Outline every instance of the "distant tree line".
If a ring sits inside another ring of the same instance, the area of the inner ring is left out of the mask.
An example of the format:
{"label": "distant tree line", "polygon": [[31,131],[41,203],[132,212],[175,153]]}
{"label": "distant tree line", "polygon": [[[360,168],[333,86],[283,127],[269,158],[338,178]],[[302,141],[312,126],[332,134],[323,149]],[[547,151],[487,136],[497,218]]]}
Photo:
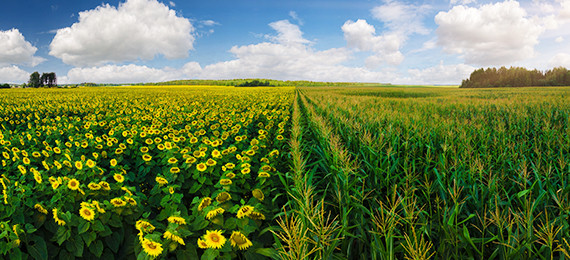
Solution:
{"label": "distant tree line", "polygon": [[58,86],[57,85],[57,78],[55,73],[54,72],[48,73],[42,73],[41,75],[36,71],[31,74],[28,82],[27,87],[37,88],[42,87],[49,87],[49,88]]}
{"label": "distant tree line", "polygon": [[261,82],[263,81],[258,80],[255,80],[251,81],[247,81],[240,84],[236,85],[236,87],[249,87],[266,86],[272,86],[269,81]]}
{"label": "distant tree line", "polygon": [[526,68],[518,67],[514,67],[508,68],[502,67],[498,69],[494,68],[480,69],[474,71],[469,78],[462,81],[461,88],[484,88],[507,87],[518,87],[541,86],[570,86],[570,71],[563,67],[559,67],[543,72],[535,69],[533,70],[527,70]]}
{"label": "distant tree line", "polygon": [[0,84],[0,89],[9,88],[11,87],[9,84],[5,83],[4,84]]}

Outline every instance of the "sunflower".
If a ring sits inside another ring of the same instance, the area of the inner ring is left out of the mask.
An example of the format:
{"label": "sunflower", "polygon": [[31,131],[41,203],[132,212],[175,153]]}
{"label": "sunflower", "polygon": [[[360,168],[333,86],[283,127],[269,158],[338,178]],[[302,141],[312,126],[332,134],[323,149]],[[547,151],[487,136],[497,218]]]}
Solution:
{"label": "sunflower", "polygon": [[79,170],[81,170],[83,167],[83,163],[80,161],[76,161],[75,163],[75,167]]}
{"label": "sunflower", "polygon": [[143,160],[147,162],[148,162],[152,160],[152,156],[148,155],[149,154],[144,154],[142,157]]}
{"label": "sunflower", "polygon": [[262,171],[270,171],[272,167],[269,165],[263,165],[261,168]]}
{"label": "sunflower", "polygon": [[99,182],[99,184],[101,187],[102,188],[105,190],[110,190],[110,186],[108,182],[104,181],[100,181],[102,182]]}
{"label": "sunflower", "polygon": [[251,169],[249,168],[243,168],[241,171],[241,173],[245,175],[245,174],[249,174],[251,171]]}
{"label": "sunflower", "polygon": [[101,189],[101,185],[92,182],[88,184],[88,188],[91,190],[97,190]]}
{"label": "sunflower", "polygon": [[115,159],[111,159],[110,161],[110,165],[111,167],[115,167],[117,164],[117,160]]}
{"label": "sunflower", "polygon": [[281,135],[277,135],[276,139],[280,141],[284,139],[285,138]]}
{"label": "sunflower", "polygon": [[205,240],[204,240],[200,238],[199,238],[197,242],[197,243],[199,247],[199,248],[203,249],[207,249],[208,247],[208,245]]}
{"label": "sunflower", "polygon": [[178,167],[173,167],[170,169],[170,173],[176,174],[180,172],[180,168]]}
{"label": "sunflower", "polygon": [[131,197],[125,197],[125,201],[131,205],[134,206],[138,205],[137,204],[137,203],[135,199]]}
{"label": "sunflower", "polygon": [[192,164],[196,162],[197,160],[195,157],[191,156],[190,156],[186,159],[186,163],[188,164]]}
{"label": "sunflower", "polygon": [[144,238],[142,242],[142,246],[145,253],[150,256],[153,257],[158,257],[162,252],[163,251],[162,244],[152,241],[148,239]]}
{"label": "sunflower", "polygon": [[241,219],[242,218],[245,216],[248,216],[253,212],[254,208],[254,207],[247,205],[245,205],[239,208],[237,215],[237,218]]}
{"label": "sunflower", "polygon": [[46,214],[47,216],[48,212],[43,206],[39,204],[35,204],[34,207],[39,212],[43,214]]}
{"label": "sunflower", "polygon": [[94,219],[95,215],[95,211],[92,209],[88,207],[81,207],[79,211],[81,217],[84,219],[88,221],[92,221]]}
{"label": "sunflower", "polygon": [[213,210],[211,210],[209,211],[206,216],[206,219],[210,220],[211,219],[220,214],[222,214],[226,211],[222,208],[217,208]]}
{"label": "sunflower", "polygon": [[212,200],[210,197],[204,197],[201,201],[198,207],[199,212],[200,211],[207,207],[211,204]]}
{"label": "sunflower", "polygon": [[80,184],[79,181],[74,178],[70,180],[69,181],[67,185],[68,188],[72,190],[76,190],[78,189]]}
{"label": "sunflower", "polygon": [[221,157],[221,154],[219,150],[215,149],[216,150],[213,150],[211,154],[212,154],[212,157],[217,158]]}
{"label": "sunflower", "polygon": [[266,219],[264,215],[262,213],[256,212],[254,211],[253,213],[252,211],[248,217],[255,220],[264,220]]}
{"label": "sunflower", "polygon": [[138,220],[135,225],[136,229],[142,232],[144,231],[145,232],[149,233],[154,231],[155,227],[150,223],[144,220]]}
{"label": "sunflower", "polygon": [[259,178],[265,178],[270,177],[270,174],[266,172],[259,172],[258,175]]}
{"label": "sunflower", "polygon": [[35,181],[39,184],[43,183],[42,182],[42,178],[40,173],[36,170],[37,171],[33,171],[35,172],[33,173]]}
{"label": "sunflower", "polygon": [[24,157],[23,160],[22,160],[25,165],[29,165],[31,161],[30,160],[28,157]]}
{"label": "sunflower", "polygon": [[56,148],[53,148],[54,153],[59,154],[61,153],[61,149],[58,147],[54,147]]}
{"label": "sunflower", "polygon": [[258,200],[262,201],[264,200],[264,196],[263,192],[259,189],[254,189],[252,192],[253,197],[257,198]]}
{"label": "sunflower", "polygon": [[126,202],[120,198],[115,198],[111,199],[110,203],[115,207],[122,207],[126,205]]}
{"label": "sunflower", "polygon": [[21,165],[18,165],[18,168],[19,170],[23,175],[27,173],[27,171],[25,167]]}
{"label": "sunflower", "polygon": [[222,235],[222,231],[220,230],[212,230],[214,231],[207,230],[206,233],[203,238],[204,238],[205,242],[208,246],[208,248],[220,249],[225,244],[226,240],[226,238]]}
{"label": "sunflower", "polygon": [[167,184],[168,184],[168,182],[165,178],[161,177],[159,177],[159,176],[155,178],[156,182],[160,184],[158,185],[162,185],[160,186]]}
{"label": "sunflower", "polygon": [[214,166],[218,163],[216,161],[210,158],[210,159],[207,160],[206,165],[212,167],[210,166]]}
{"label": "sunflower", "polygon": [[236,176],[235,175],[233,172],[229,172],[228,174],[227,172],[225,176],[231,179],[232,179]]}
{"label": "sunflower", "polygon": [[96,167],[95,166],[96,164],[93,160],[89,159],[88,161],[87,159],[86,165],[90,168]]}
{"label": "sunflower", "polygon": [[252,156],[255,155],[255,151],[253,150],[250,150],[246,151],[246,153],[248,156]]}
{"label": "sunflower", "polygon": [[163,234],[163,238],[165,238],[176,242],[182,245],[185,245],[184,240],[179,236],[174,234],[169,231],[167,231]]}
{"label": "sunflower", "polygon": [[63,226],[67,223],[63,220],[59,219],[58,215],[57,211],[58,212],[57,208],[52,208],[54,209],[52,211],[54,220],[59,226]]}
{"label": "sunflower", "polygon": [[244,250],[253,245],[252,244],[252,243],[245,235],[238,231],[233,231],[231,236],[230,237],[230,242],[233,247],[236,247],[240,249],[240,250]]}
{"label": "sunflower", "polygon": [[226,192],[222,192],[220,193],[216,196],[216,200],[220,203],[222,203],[227,201],[231,199],[232,198],[230,194]]}
{"label": "sunflower", "polygon": [[177,216],[171,216],[167,219],[169,223],[173,223],[175,224],[182,225],[186,224],[186,222],[184,218]]}
{"label": "sunflower", "polygon": [[197,170],[201,172],[204,172],[207,168],[206,164],[204,163],[200,163],[196,165]]}
{"label": "sunflower", "polygon": [[115,180],[116,181],[120,183],[124,182],[125,178],[122,174],[118,173],[117,173],[113,175],[113,177]]}
{"label": "sunflower", "polygon": [[177,163],[178,161],[176,158],[172,157],[168,159],[168,163],[171,164]]}

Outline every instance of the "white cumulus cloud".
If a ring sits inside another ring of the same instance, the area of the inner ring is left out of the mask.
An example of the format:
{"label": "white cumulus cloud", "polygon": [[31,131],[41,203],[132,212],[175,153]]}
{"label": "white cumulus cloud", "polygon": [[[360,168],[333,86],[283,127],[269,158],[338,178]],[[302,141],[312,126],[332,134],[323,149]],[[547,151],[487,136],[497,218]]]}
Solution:
{"label": "white cumulus cloud", "polygon": [[383,22],[388,29],[407,35],[414,33],[423,34],[428,34],[430,30],[424,26],[422,20],[426,14],[431,8],[429,5],[424,5],[404,4],[404,3],[392,0],[386,0],[385,4],[373,8],[372,13],[373,17]]}
{"label": "white cumulus cloud", "polygon": [[13,65],[11,64],[31,66],[33,67],[46,60],[43,58],[34,56],[37,50],[30,42],[26,41],[24,36],[20,32],[18,29],[10,29],[12,30],[2,31],[0,29],[0,65]]}
{"label": "white cumulus cloud", "polygon": [[408,72],[411,78],[411,82],[422,84],[430,83],[428,84],[458,84],[464,79],[468,78],[470,75],[476,68],[469,65],[464,64],[444,65],[442,60],[439,65],[423,69],[409,69]]}
{"label": "white cumulus cloud", "polygon": [[14,65],[11,66],[1,67],[0,68],[0,83],[22,83],[27,82],[28,79],[30,74],[27,72]]}
{"label": "white cumulus cloud", "polygon": [[188,52],[192,49],[195,38],[192,34],[195,29],[188,19],[177,16],[175,11],[155,0],[128,0],[116,7],[105,4],[94,9],[79,13],[79,21],[70,27],[59,29],[50,45],[50,55],[60,58],[65,63],[77,66],[86,66],[101,65],[107,63],[153,59],[159,54],[169,59],[184,58],[188,57]]}
{"label": "white cumulus cloud", "polygon": [[570,68],[570,54],[566,53],[558,53],[549,61],[549,65],[552,67],[557,67],[561,66],[563,67]]}
{"label": "white cumulus cloud", "polygon": [[481,65],[501,65],[534,57],[534,46],[538,44],[538,38],[544,30],[541,25],[534,22],[520,6],[517,1],[509,1],[483,5],[478,8],[468,7],[460,5],[453,7],[449,12],[441,12],[436,15],[435,21],[438,25],[436,32],[438,36],[438,44],[442,46],[445,51],[451,53],[461,54],[467,63]]}
{"label": "white cumulus cloud", "polygon": [[170,68],[157,69],[133,64],[127,65],[107,65],[98,67],[80,68],[73,68],[69,70],[66,76],[60,78],[61,83],[81,83],[85,82],[102,83],[114,83],[118,84],[125,83],[136,83],[157,82],[180,79],[184,76],[183,70],[172,69]]}
{"label": "white cumulus cloud", "polygon": [[364,20],[360,19],[355,22],[351,20],[347,21],[342,27],[342,31],[344,32],[344,37],[347,42],[348,47],[355,48],[361,51],[371,51],[375,53],[372,56],[368,57],[366,61],[368,67],[376,67],[384,62],[393,65],[397,65],[401,63],[404,58],[403,54],[399,50],[403,42],[403,35],[396,33],[389,33],[382,35],[376,35],[375,28]]}

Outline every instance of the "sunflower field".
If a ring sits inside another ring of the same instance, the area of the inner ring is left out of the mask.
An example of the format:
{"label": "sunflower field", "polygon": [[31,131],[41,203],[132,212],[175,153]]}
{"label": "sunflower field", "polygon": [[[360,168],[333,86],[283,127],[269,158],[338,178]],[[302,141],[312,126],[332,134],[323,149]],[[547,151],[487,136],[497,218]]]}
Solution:
{"label": "sunflower field", "polygon": [[294,88],[260,88],[250,89],[208,86],[186,87],[122,87],[104,88],[11,90],[0,93],[0,146],[2,195],[0,206],[0,255],[14,259],[72,259],[79,257],[90,259],[198,259],[226,259],[237,258],[253,259],[273,254],[273,235],[267,229],[286,198],[279,195],[280,173],[289,169],[282,158],[287,150],[287,130],[294,93]]}
{"label": "sunflower field", "polygon": [[0,91],[0,258],[13,259],[387,259],[570,259],[570,91],[569,87],[509,89],[466,89],[429,87],[361,86],[241,88],[213,86],[132,86],[65,89],[13,89]]}

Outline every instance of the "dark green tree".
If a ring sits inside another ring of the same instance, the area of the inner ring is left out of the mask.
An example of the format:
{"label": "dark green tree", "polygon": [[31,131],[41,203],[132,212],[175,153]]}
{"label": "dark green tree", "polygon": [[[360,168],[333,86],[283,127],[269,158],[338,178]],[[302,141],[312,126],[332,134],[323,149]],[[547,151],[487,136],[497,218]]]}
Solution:
{"label": "dark green tree", "polygon": [[30,87],[37,88],[42,86],[42,83],[40,75],[37,71],[31,74],[28,82],[28,86]]}

